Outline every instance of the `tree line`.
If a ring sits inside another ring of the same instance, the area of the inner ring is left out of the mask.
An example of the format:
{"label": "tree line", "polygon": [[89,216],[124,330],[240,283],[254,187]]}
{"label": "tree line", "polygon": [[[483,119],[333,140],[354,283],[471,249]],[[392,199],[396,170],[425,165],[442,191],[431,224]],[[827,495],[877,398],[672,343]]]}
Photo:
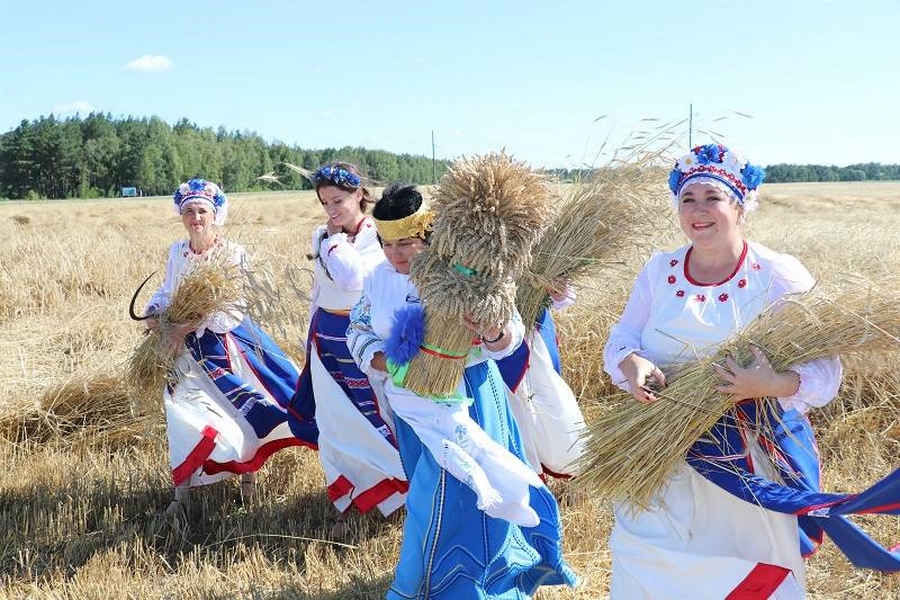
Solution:
{"label": "tree line", "polygon": [[[863,163],[842,167],[821,165],[779,164],[765,166],[766,177],[765,181],[769,183],[857,181],[877,181],[900,180],[900,164]],[[563,181],[574,181],[583,180],[590,176],[592,169],[583,168],[579,169],[567,169],[561,168],[547,171]]]}
{"label": "tree line", "polygon": [[[255,133],[202,128],[184,118],[172,126],[157,117],[114,118],[109,114],[91,113],[83,119],[79,116],[62,119],[51,116],[22,121],[18,127],[0,136],[0,198],[87,198],[117,196],[122,187],[137,187],[146,195],[169,195],[181,181],[198,176],[217,182],[228,192],[268,189],[306,189],[310,184],[302,175],[283,166],[288,163],[310,170],[333,160],[345,160],[358,164],[369,179],[382,183],[401,181],[422,184],[431,183],[448,170],[448,161],[432,161],[427,157],[350,147],[332,149],[308,150],[278,142],[267,142]],[[900,164],[863,163],[843,167],[819,165],[778,164],[766,166],[767,182],[807,182],[900,180]],[[592,169],[561,169],[546,171],[564,181],[586,179]],[[259,176],[275,172],[280,184]]]}
{"label": "tree line", "polygon": [[850,165],[843,167],[820,165],[777,164],[765,167],[766,175],[766,182],[778,183],[799,182],[871,181],[900,180],[900,164],[863,163]]}
{"label": "tree line", "polygon": [[[18,127],[0,136],[0,198],[22,199],[49,198],[89,198],[118,196],[122,187],[137,187],[146,195],[168,195],[183,181],[193,177],[202,177],[219,183],[227,193],[268,189],[306,189],[311,187],[307,178],[283,166],[288,163],[310,170],[334,160],[346,160],[359,166],[368,179],[377,183],[400,181],[422,184],[430,183],[447,171],[448,161],[432,161],[429,157],[352,147],[308,150],[278,142],[267,142],[255,133],[200,127],[184,119],[172,126],[157,117],[114,118],[109,114],[91,113],[83,118],[79,116],[62,119],[51,116],[22,121]],[[258,177],[274,172],[281,183]]]}

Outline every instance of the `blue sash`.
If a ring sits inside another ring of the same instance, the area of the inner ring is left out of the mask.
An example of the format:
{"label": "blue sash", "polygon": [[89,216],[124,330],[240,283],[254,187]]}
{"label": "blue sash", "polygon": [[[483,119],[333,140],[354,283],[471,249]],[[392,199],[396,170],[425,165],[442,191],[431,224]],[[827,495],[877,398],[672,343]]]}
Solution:
{"label": "blue sash", "polygon": [[[337,314],[318,309],[313,315],[310,325],[306,348],[307,354],[306,362],[290,405],[293,410],[288,414],[288,421],[292,430],[303,425],[303,421],[297,421],[294,412],[300,415],[315,415],[316,400],[310,367],[311,352],[316,352],[324,367],[361,414],[396,448],[397,442],[393,433],[381,416],[378,407],[378,400],[366,376],[357,366],[347,346],[346,333],[349,326],[349,316]],[[328,398],[322,398],[321,402],[327,402]]]}
{"label": "blue sash", "polygon": [[555,370],[558,374],[562,374],[561,362],[558,345],[558,336],[554,321],[551,312],[550,308],[544,308],[537,320],[536,325],[536,329],[543,339],[550,355]]}
{"label": "blue sash", "polygon": [[[764,408],[755,401],[746,401],[739,404],[719,421],[708,434],[693,446],[686,457],[688,464],[707,479],[735,496],[773,511],[797,515],[802,552],[806,557],[815,552],[825,532],[856,567],[892,572],[900,570],[900,546],[886,549],[842,515],[857,514],[900,514],[900,468],[860,494],[834,494],[821,492],[819,474],[819,457],[811,426],[807,418],[794,410],[783,412],[777,403],[766,403]],[[758,416],[761,423],[769,425],[759,435],[758,442],[773,459],[784,485],[755,475],[745,436],[748,431],[757,428]],[[768,412],[759,416],[761,409]]]}
{"label": "blue sash", "polygon": [[[513,353],[502,359],[495,361],[500,372],[502,378],[510,390],[515,392],[523,379],[529,364],[530,356],[530,350],[526,339]],[[543,339],[550,355],[554,368],[558,374],[561,374],[561,366],[555,325],[549,308],[544,308],[535,324],[536,331]]]}
{"label": "blue sash", "polygon": [[[242,323],[227,334],[221,334],[207,329],[199,339],[193,331],[185,337],[185,344],[193,357],[228,401],[240,411],[259,439],[267,437],[275,427],[287,420],[288,406],[298,379],[297,371],[291,362],[261,328],[248,316],[244,316]],[[258,389],[234,373],[225,343],[226,335],[230,335],[271,400]],[[312,419],[301,431],[294,431],[298,443],[315,447],[317,436],[316,422]]]}

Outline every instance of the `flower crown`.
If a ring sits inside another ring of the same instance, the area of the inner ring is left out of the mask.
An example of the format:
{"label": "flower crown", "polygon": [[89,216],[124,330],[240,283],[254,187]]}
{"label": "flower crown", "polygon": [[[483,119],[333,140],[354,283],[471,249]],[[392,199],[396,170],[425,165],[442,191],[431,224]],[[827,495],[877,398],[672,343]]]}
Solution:
{"label": "flower crown", "polygon": [[228,203],[227,197],[215,183],[199,178],[195,178],[181,184],[175,192],[173,198],[176,210],[180,215],[183,211],[185,206],[191,202],[201,201],[210,205],[215,213],[215,225],[222,225],[227,215]]}
{"label": "flower crown", "polygon": [[319,168],[314,172],[312,177],[314,185],[318,187],[321,182],[326,181],[330,182],[335,185],[344,187],[359,188],[362,182],[358,175],[339,165],[327,165]]}
{"label": "flower crown", "polygon": [[397,240],[416,237],[424,239],[426,233],[431,230],[434,218],[434,214],[423,201],[415,213],[399,219],[383,221],[383,220],[373,219],[375,223],[377,232],[382,240]]}
{"label": "flower crown", "polygon": [[678,160],[669,177],[669,187],[672,193],[673,203],[677,206],[681,193],[689,183],[708,183],[716,186],[733,197],[738,204],[746,211],[753,210],[757,204],[757,189],[765,180],[765,173],[762,168],[751,164],[740,154],[720,144],[707,144],[693,149]]}

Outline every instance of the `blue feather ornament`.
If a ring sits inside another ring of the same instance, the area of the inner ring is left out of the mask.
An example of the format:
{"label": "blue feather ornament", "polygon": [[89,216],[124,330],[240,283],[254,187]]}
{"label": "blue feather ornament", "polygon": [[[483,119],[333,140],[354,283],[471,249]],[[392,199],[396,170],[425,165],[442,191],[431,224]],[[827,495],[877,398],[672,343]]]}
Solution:
{"label": "blue feather ornament", "polygon": [[425,337],[424,307],[420,304],[410,304],[394,313],[393,327],[388,338],[384,340],[386,357],[396,364],[401,365],[405,364],[412,360],[418,352]]}

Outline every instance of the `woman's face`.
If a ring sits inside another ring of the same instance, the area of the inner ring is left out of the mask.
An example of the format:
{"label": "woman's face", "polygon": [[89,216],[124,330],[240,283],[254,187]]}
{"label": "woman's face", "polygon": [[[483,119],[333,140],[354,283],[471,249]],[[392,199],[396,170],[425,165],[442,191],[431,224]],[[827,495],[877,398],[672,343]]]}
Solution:
{"label": "woman's face", "polygon": [[410,262],[413,257],[424,249],[424,241],[416,236],[411,238],[404,238],[397,240],[382,240],[382,247],[387,259],[394,268],[401,274],[409,274],[410,266]]}
{"label": "woman's face", "polygon": [[733,242],[735,237],[741,238],[742,209],[733,198],[714,185],[703,183],[690,184],[682,191],[678,206],[680,227],[695,246],[713,245],[717,243],[726,243]]}
{"label": "woman's face", "polygon": [[325,185],[318,189],[318,197],[331,224],[345,230],[350,230],[356,226],[362,216],[362,212],[360,208],[360,201],[362,197],[362,189],[350,191],[336,186]]}
{"label": "woman's face", "polygon": [[183,209],[181,215],[183,224],[191,239],[200,239],[207,238],[213,235],[215,212],[206,202],[189,202]]}

